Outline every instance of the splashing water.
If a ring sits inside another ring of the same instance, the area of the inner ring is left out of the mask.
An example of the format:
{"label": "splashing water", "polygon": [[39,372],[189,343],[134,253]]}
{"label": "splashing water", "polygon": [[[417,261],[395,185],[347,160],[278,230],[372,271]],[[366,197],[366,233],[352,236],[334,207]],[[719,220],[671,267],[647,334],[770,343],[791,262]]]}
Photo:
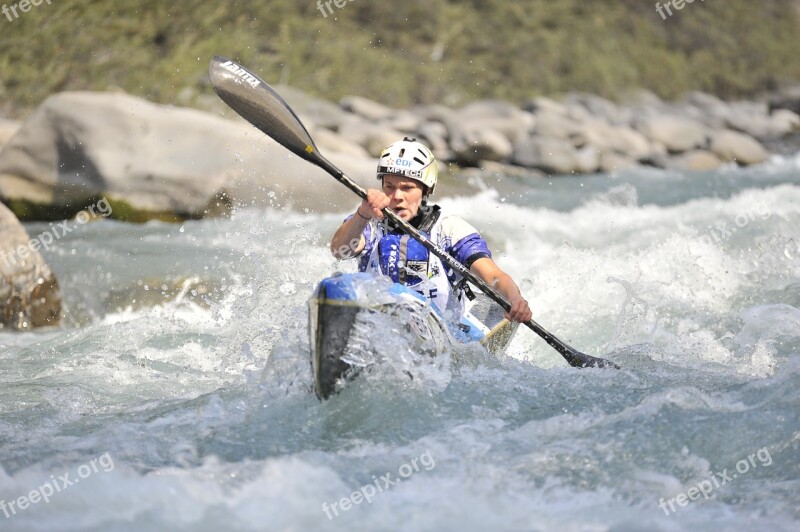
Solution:
{"label": "splashing water", "polygon": [[[639,170],[619,175],[489,182],[478,196],[441,199],[442,207],[471,221],[490,242],[496,261],[518,281],[540,323],[578,349],[616,361],[623,371],[573,369],[531,332],[519,330],[505,358],[463,347],[427,366],[417,346],[396,340],[391,321],[367,320],[359,342],[383,345],[381,365],[323,404],[311,392],[306,303],[319,279],[356,266],[331,259],[326,242],[343,217],[279,209],[238,211],[232,219],[187,222],[180,227],[156,223],[135,226],[106,221],[87,225],[58,241],[46,255],[64,290],[66,318],[63,328],[20,334],[0,334],[0,530],[282,530],[286,529],[377,530],[796,529],[798,523],[800,395],[800,160],[792,159],[695,176]],[[66,474],[76,482],[35,503],[32,493]],[[436,464],[428,470],[411,468],[413,459],[426,455]],[[352,495],[370,484],[377,490],[369,502]],[[106,452],[114,469],[90,469]],[[718,480],[706,497],[691,489]],[[408,379],[401,369],[416,366],[421,379]],[[47,226],[30,224],[32,236]]]}

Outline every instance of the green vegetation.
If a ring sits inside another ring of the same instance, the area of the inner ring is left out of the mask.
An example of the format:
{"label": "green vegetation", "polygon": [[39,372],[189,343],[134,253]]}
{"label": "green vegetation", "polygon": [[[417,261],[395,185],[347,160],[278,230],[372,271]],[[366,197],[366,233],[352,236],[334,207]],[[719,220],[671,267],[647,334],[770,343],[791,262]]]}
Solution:
{"label": "green vegetation", "polygon": [[396,107],[419,103],[461,104],[477,98],[498,97],[519,103],[534,95],[583,90],[614,98],[627,88],[644,87],[670,99],[694,88],[727,97],[748,96],[800,78],[800,3],[796,0],[697,0],[663,21],[653,3],[639,0],[524,0],[405,0],[401,2],[353,0],[324,18],[314,0],[262,0],[258,2],[221,2],[142,0],[135,2],[60,0],[49,5],[45,2],[12,22],[0,17],[0,114],[22,116],[54,91],[121,89],[162,103],[192,103],[192,97],[211,91],[205,79],[208,60],[214,53],[237,59],[271,82],[280,81],[334,101],[346,94],[360,94]]}
{"label": "green vegetation", "polygon": [[[69,219],[73,217],[80,211],[85,210],[88,206],[96,204],[102,198],[98,196],[83,201],[78,205],[74,204],[60,205],[41,204],[19,199],[6,199],[7,206],[20,221],[53,221]],[[158,220],[163,222],[174,223],[181,222],[192,217],[172,212],[154,212],[137,209],[125,201],[106,197],[105,198],[112,210],[109,218],[132,223],[144,223],[151,220]]]}

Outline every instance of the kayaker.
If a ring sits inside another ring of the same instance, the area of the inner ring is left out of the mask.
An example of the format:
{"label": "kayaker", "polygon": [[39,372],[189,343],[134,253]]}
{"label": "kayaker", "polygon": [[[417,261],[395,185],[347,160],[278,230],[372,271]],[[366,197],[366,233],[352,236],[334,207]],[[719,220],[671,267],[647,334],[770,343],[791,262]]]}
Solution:
{"label": "kayaker", "polygon": [[391,277],[393,281],[406,285],[424,295],[450,319],[457,322],[464,310],[464,297],[470,297],[471,293],[464,279],[449,268],[435,255],[430,253],[421,243],[383,221],[382,209],[388,207],[402,219],[424,233],[441,248],[506,297],[512,306],[505,318],[523,323],[533,317],[529,306],[511,277],[494,262],[487,244],[475,228],[461,218],[442,214],[439,206],[427,203],[434,191],[438,176],[437,163],[431,151],[415,139],[406,137],[384,149],[378,163],[377,178],[382,184],[381,189],[370,189],[354,214],[350,215],[338,229],[331,240],[331,251],[338,260],[359,257],[359,271],[380,273]]}

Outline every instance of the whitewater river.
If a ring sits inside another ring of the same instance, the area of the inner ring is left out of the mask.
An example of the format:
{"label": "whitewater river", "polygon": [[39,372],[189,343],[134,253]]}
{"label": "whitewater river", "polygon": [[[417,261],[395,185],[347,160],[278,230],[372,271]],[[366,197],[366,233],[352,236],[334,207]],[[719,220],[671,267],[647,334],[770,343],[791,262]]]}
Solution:
{"label": "whitewater river", "polygon": [[[344,214],[245,209],[228,219],[169,224],[132,225],[106,221],[88,224],[60,239],[46,254],[63,288],[66,317],[62,328],[0,337],[0,530],[729,530],[798,530],[800,517],[800,158],[787,158],[755,168],[691,175],[652,170],[605,176],[517,181],[486,179],[477,196],[441,199],[440,204],[477,225],[494,248],[496,260],[519,281],[540,324],[580,350],[616,361],[623,370],[572,369],[530,330],[520,329],[506,358],[496,360],[477,349],[460,349],[412,381],[375,371],[324,405],[311,393],[307,333],[308,299],[317,281],[335,271],[351,271],[353,264],[336,264],[327,251],[327,241]],[[46,224],[28,224],[32,237],[48,228]]]}

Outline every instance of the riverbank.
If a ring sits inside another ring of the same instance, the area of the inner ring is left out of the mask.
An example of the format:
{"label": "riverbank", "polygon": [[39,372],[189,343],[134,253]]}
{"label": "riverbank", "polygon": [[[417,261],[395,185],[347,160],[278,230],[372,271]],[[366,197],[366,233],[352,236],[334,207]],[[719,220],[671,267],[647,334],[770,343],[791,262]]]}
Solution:
{"label": "riverbank", "polygon": [[[800,87],[754,100],[726,102],[707,93],[695,92],[669,103],[646,91],[633,91],[622,105],[595,95],[571,93],[559,98],[537,97],[519,107],[499,100],[481,100],[456,109],[436,104],[397,109],[354,95],[335,103],[311,96],[293,87],[278,86],[280,92],[305,123],[321,150],[364,187],[374,185],[374,163],[384,147],[405,136],[414,136],[431,147],[444,171],[442,194],[457,193],[465,186],[464,174],[506,179],[552,175],[564,176],[618,171],[642,165],[678,171],[710,171],[727,164],[746,166],[762,163],[773,153],[790,154],[798,150]],[[103,197],[114,205],[113,218],[136,222],[157,219],[172,221],[223,215],[240,205],[265,205],[333,212],[353,202],[348,192],[316,168],[300,160],[243,121],[214,96],[190,97],[200,109],[158,105],[123,93],[69,92],[52,95],[23,122],[0,121],[0,141],[7,141],[0,151],[0,196],[21,220],[52,220],[68,218]]]}

